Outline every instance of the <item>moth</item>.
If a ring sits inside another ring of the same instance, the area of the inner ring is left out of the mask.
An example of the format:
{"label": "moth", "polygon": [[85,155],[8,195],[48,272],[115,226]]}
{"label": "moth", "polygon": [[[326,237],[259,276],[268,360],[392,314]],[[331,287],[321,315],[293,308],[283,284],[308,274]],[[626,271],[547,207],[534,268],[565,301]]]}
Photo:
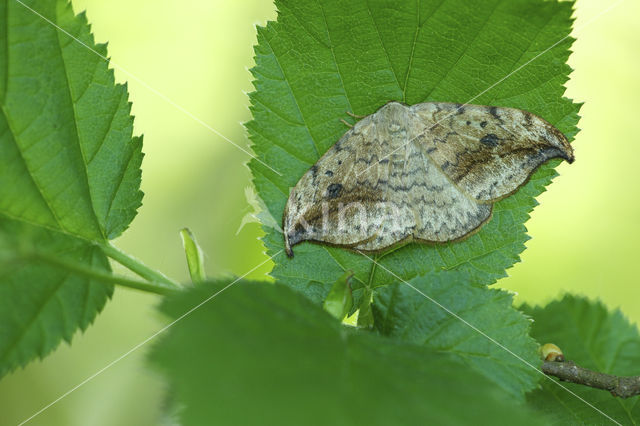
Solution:
{"label": "moth", "polygon": [[375,252],[412,241],[430,243],[441,243],[461,240],[478,231],[491,217],[493,204],[517,191],[540,165],[553,158],[561,158],[572,164],[574,158],[573,151],[565,136],[556,128],[541,118],[523,110],[502,107],[432,102],[408,106],[398,102],[389,102],[372,114],[361,119],[338,140],[301,178],[290,192],[283,216],[283,227],[286,253],[292,258],[292,247],[303,241],[310,241],[362,251]]}

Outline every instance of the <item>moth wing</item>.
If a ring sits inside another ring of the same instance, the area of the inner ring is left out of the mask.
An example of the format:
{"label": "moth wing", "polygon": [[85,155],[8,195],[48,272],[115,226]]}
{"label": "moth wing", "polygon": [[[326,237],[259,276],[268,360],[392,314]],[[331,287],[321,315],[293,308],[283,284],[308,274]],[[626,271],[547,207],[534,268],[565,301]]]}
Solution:
{"label": "moth wing", "polygon": [[291,254],[290,246],[306,239],[341,246],[351,247],[371,238],[377,230],[363,225],[371,214],[372,207],[379,198],[380,188],[377,183],[378,177],[372,178],[377,169],[358,176],[357,172],[367,165],[376,164],[381,156],[378,132],[375,121],[375,114],[361,120],[324,154],[310,170],[305,174],[291,191],[284,214],[284,228],[287,251]]}
{"label": "moth wing", "polygon": [[512,194],[523,184],[540,165],[552,158],[563,158],[570,162],[574,161],[573,152],[565,136],[548,122],[526,111],[510,108],[455,104],[451,103],[424,103],[415,105],[410,108],[415,117],[424,127],[415,139],[425,150],[431,159],[447,176],[460,189],[480,202],[494,202]]}
{"label": "moth wing", "polygon": [[408,143],[388,156],[388,183],[385,199],[387,200],[385,213],[379,216],[385,219],[376,237],[355,246],[361,250],[375,250],[388,247],[401,241],[417,240],[427,242],[445,242],[463,238],[472,233],[491,217],[492,205],[480,204],[451,183],[441,169],[432,162],[421,145],[413,141]]}

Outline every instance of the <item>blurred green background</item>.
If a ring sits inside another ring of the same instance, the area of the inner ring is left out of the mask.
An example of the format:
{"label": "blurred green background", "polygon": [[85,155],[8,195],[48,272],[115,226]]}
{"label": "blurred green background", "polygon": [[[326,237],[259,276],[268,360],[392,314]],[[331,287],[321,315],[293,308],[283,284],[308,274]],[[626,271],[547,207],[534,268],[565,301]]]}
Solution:
{"label": "blurred green background", "polygon": [[[533,238],[519,262],[498,285],[518,293],[517,302],[543,303],[566,291],[601,299],[610,307],[620,307],[636,324],[640,318],[640,287],[636,269],[640,227],[639,172],[640,142],[635,130],[640,86],[640,32],[636,22],[640,12],[640,1],[625,0],[600,18],[596,17],[613,2],[579,0],[576,9],[576,41],[570,63],[575,70],[568,84],[567,96],[585,102],[575,147],[577,162],[559,166],[561,175],[542,197],[527,226]],[[188,279],[178,230],[186,225],[195,232],[206,254],[209,274],[244,274],[266,258],[259,240],[260,230],[256,224],[248,224],[237,234],[243,216],[252,211],[244,195],[251,182],[246,164],[248,156],[116,68],[118,81],[128,81],[137,132],[145,135],[143,174],[144,205],[129,231],[115,243],[175,279]],[[243,147],[248,143],[241,123],[250,119],[246,92],[252,90],[249,68],[252,64],[255,25],[276,17],[271,0],[192,0],[176,1],[74,0],[75,11],[87,10],[97,42],[109,41],[109,52],[114,62]],[[64,344],[52,355],[4,378],[0,383],[0,424],[18,424],[161,328],[167,322],[154,311],[156,296],[118,288],[113,299],[88,331],[75,337],[72,348]],[[143,425],[170,424],[161,415],[167,391],[162,379],[143,364],[147,347],[140,348],[32,420],[30,425]],[[267,264],[248,275],[252,278],[264,278],[271,265]]]}

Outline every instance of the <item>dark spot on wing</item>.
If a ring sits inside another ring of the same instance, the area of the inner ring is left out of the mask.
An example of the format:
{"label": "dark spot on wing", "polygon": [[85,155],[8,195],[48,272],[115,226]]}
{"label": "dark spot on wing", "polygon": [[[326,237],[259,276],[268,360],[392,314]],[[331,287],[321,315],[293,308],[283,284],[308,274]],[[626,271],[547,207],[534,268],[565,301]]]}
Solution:
{"label": "dark spot on wing", "polygon": [[480,125],[482,128],[486,127],[487,123],[487,121],[482,121],[480,124]]}
{"label": "dark spot on wing", "polygon": [[497,146],[499,142],[499,138],[494,134],[487,134],[480,139],[480,142],[486,146],[490,147],[494,148],[493,147]]}
{"label": "dark spot on wing", "polygon": [[338,183],[333,183],[328,186],[327,191],[327,196],[326,194],[327,199],[333,199],[339,197],[342,190],[342,185]]}
{"label": "dark spot on wing", "polygon": [[494,106],[493,106],[489,108],[489,113],[501,123],[503,123],[504,122],[500,116],[498,114],[498,108]]}
{"label": "dark spot on wing", "polygon": [[333,176],[333,172],[331,170],[327,170],[326,172],[325,170],[325,175],[331,177]]}

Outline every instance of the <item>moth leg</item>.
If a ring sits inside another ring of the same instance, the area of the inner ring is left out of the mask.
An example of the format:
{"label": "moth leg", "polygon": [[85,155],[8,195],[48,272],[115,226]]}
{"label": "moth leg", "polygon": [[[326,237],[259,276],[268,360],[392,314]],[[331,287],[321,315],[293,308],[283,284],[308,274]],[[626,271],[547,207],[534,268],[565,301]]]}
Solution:
{"label": "moth leg", "polygon": [[348,127],[351,128],[354,126],[343,119],[340,119],[340,121]]}
{"label": "moth leg", "polygon": [[354,118],[358,119],[362,119],[368,116],[366,115],[357,115],[349,111],[345,111],[346,114]]}

